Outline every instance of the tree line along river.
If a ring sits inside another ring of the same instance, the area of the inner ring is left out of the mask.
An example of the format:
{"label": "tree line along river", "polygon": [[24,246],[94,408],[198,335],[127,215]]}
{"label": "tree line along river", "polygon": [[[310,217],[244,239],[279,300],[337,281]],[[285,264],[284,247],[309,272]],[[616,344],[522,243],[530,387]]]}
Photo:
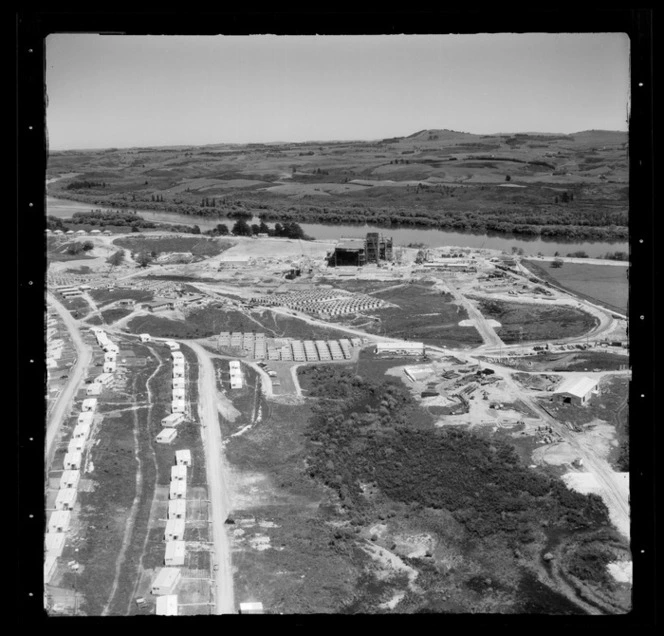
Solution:
{"label": "tree line along river", "polygon": [[[536,255],[553,256],[557,254],[564,256],[571,253],[582,251],[592,258],[601,258],[609,252],[629,252],[628,242],[566,242],[559,240],[548,240],[537,237],[516,236],[507,234],[495,235],[446,231],[429,228],[389,228],[367,225],[348,225],[312,223],[298,223],[306,234],[314,239],[334,241],[344,237],[364,237],[367,232],[377,232],[393,239],[395,245],[423,244],[429,247],[440,247],[447,246],[496,249],[511,252],[514,247],[523,249],[525,255]],[[212,229],[223,222],[231,228],[236,219],[202,217],[155,211],[137,209],[136,213],[145,219],[153,222],[188,225],[198,225],[203,232]],[[47,197],[47,214],[61,219],[69,218],[76,212],[85,212],[96,208],[89,204]],[[249,222],[258,223],[257,217]]]}

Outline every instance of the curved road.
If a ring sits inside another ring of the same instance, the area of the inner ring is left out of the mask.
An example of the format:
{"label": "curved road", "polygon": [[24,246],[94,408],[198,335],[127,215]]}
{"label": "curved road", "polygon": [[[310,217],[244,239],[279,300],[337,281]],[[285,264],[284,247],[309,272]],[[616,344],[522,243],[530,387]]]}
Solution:
{"label": "curved road", "polygon": [[70,371],[67,383],[60,393],[47,421],[46,436],[46,461],[49,466],[54,450],[54,444],[63,421],[69,413],[73,399],[84,377],[86,371],[92,360],[92,348],[84,342],[79,330],[77,321],[71,315],[67,309],[49,292],[47,296],[47,303],[58,312],[69,332],[77,354],[77,361]]}

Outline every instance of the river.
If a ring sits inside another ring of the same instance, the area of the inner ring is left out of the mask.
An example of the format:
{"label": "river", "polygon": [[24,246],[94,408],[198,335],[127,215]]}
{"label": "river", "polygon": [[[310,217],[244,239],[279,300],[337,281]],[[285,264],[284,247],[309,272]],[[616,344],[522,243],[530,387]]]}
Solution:
{"label": "river", "polygon": [[[567,242],[520,235],[498,234],[493,235],[448,231],[430,228],[384,228],[368,225],[350,225],[298,223],[307,235],[319,240],[336,240],[342,237],[364,237],[367,232],[378,232],[388,237],[392,237],[395,245],[423,244],[429,247],[440,247],[447,246],[498,249],[510,253],[513,247],[522,248],[526,255],[536,255],[540,253],[545,256],[564,255],[583,250],[590,258],[601,258],[608,252],[629,251],[628,242]],[[230,228],[236,220],[224,218],[197,217],[173,213],[136,209],[137,213],[147,220],[161,223],[197,225],[204,231],[211,229],[224,222]],[[89,204],[47,197],[47,214],[61,218],[70,218],[74,212],[88,211],[101,207]],[[258,223],[260,219],[254,218],[250,223]]]}

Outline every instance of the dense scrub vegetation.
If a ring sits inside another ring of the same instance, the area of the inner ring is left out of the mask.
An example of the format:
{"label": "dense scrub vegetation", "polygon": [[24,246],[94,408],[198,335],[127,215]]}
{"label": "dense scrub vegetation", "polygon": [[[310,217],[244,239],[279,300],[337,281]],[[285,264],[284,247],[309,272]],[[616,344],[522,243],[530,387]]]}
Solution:
{"label": "dense scrub vegetation", "polygon": [[344,506],[359,512],[368,505],[362,493],[361,483],[373,483],[392,500],[407,503],[415,502],[432,509],[446,509],[463,525],[469,536],[480,539],[500,534],[516,545],[533,541],[542,526],[567,530],[587,529],[608,523],[607,511],[602,499],[594,495],[583,495],[569,490],[561,481],[524,467],[512,446],[502,441],[490,441],[458,428],[432,429],[430,416],[419,408],[405,387],[396,380],[367,380],[337,366],[320,365],[305,368],[300,374],[310,396],[318,397],[306,435],[313,444],[308,473],[337,491]]}

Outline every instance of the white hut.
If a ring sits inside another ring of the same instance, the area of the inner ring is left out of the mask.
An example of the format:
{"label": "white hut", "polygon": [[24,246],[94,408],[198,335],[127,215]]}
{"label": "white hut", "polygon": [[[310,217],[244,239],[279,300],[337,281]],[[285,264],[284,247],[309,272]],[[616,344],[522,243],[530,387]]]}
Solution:
{"label": "white hut", "polygon": [[175,518],[173,519],[168,519],[166,525],[164,536],[165,541],[184,541],[185,524],[185,520]]}
{"label": "white hut", "polygon": [[71,511],[67,510],[55,510],[50,516],[48,524],[48,532],[66,532],[69,526],[71,519]]}
{"label": "white hut", "polygon": [[184,565],[185,559],[185,541],[181,540],[171,540],[166,542],[165,556],[164,563],[167,566],[179,566]]}
{"label": "white hut", "polygon": [[178,616],[178,596],[174,594],[166,594],[168,595],[158,596],[156,600],[156,615],[167,616]]}
{"label": "white hut", "polygon": [[86,411],[93,412],[96,410],[97,404],[97,399],[95,398],[89,398],[84,400],[83,401],[82,406],[81,408],[84,413]]}
{"label": "white hut", "polygon": [[185,381],[184,377],[178,377],[172,379],[172,388],[176,389],[177,388],[185,388]]}
{"label": "white hut", "polygon": [[239,614],[263,614],[264,612],[263,606],[261,602],[246,602],[240,603],[239,610]]}
{"label": "white hut", "polygon": [[171,482],[176,481],[185,481],[186,483],[187,477],[187,467],[183,465],[176,465],[171,467]]}
{"label": "white hut", "polygon": [[176,481],[171,481],[169,487],[169,499],[186,499],[187,484],[185,480],[178,480]]}
{"label": "white hut", "polygon": [[104,361],[103,370],[105,374],[110,374],[114,373],[117,369],[117,364],[115,360],[110,361],[105,362]]}
{"label": "white hut", "polygon": [[171,406],[172,413],[180,413],[180,414],[185,412],[185,402],[181,400],[173,400]]}
{"label": "white hut", "polygon": [[90,411],[87,411],[80,413],[77,420],[77,424],[81,424],[85,425],[92,426],[94,419],[94,413]]}
{"label": "white hut", "polygon": [[101,383],[94,382],[86,387],[86,395],[89,396],[100,396],[103,389],[103,387]]}
{"label": "white hut", "polygon": [[176,351],[180,349],[180,347],[179,343],[172,341],[166,341],[166,345],[172,350],[170,351]]}
{"label": "white hut", "polygon": [[117,354],[116,352],[108,351],[110,352],[105,352],[104,357],[104,362],[115,362],[116,360]]}
{"label": "white hut", "polygon": [[184,388],[173,388],[172,391],[172,397],[173,401],[179,400],[184,402],[186,393]]}
{"label": "white hut", "polygon": [[68,442],[67,453],[69,454],[77,452],[82,452],[85,447],[85,440],[82,438],[73,438]]}
{"label": "white hut", "polygon": [[173,350],[172,353],[172,358],[173,362],[178,361],[182,361],[183,364],[185,359],[184,354],[179,350]]}
{"label": "white hut", "polygon": [[44,583],[47,584],[49,583],[55,572],[57,567],[57,558],[54,556],[46,556],[44,563]]}
{"label": "white hut", "polygon": [[87,423],[85,424],[79,424],[74,428],[73,433],[73,439],[81,439],[86,441],[89,436],[90,432],[90,427]]}
{"label": "white hut", "polygon": [[167,519],[186,519],[186,500],[182,499],[170,499],[168,503],[168,508]]}
{"label": "white hut", "polygon": [[162,427],[175,427],[182,423],[185,419],[185,418],[183,413],[172,413],[161,420]]}
{"label": "white hut", "polygon": [[104,371],[104,372],[97,376],[94,380],[94,384],[100,384],[103,386],[108,386],[113,383],[114,377],[112,373]]}
{"label": "white hut", "polygon": [[64,470],[61,476],[60,483],[60,489],[76,489],[80,481],[80,470]]}
{"label": "white hut", "polygon": [[63,462],[64,470],[80,470],[82,461],[82,452],[75,452],[73,453],[66,453]]}
{"label": "white hut", "polygon": [[164,428],[156,437],[156,442],[167,444],[172,442],[177,436],[177,430],[174,428]]}
{"label": "white hut", "polygon": [[151,340],[151,335],[147,333],[143,333],[139,335],[139,337],[141,342],[150,342]]}
{"label": "white hut", "polygon": [[178,378],[184,378],[184,367],[179,367],[175,368],[174,366],[172,374],[173,379]]}
{"label": "white hut", "polygon": [[180,569],[172,567],[164,567],[159,570],[155,578],[152,582],[151,589],[151,593],[154,595],[170,595],[174,590],[181,577]]}
{"label": "white hut", "polygon": [[57,558],[61,557],[64,547],[66,539],[66,533],[60,532],[47,532],[45,536],[45,549],[47,557],[49,556]]}
{"label": "white hut", "polygon": [[55,500],[55,506],[56,510],[73,510],[77,497],[77,488],[60,488]]}
{"label": "white hut", "polygon": [[192,461],[191,452],[189,449],[183,449],[175,452],[175,459],[177,465],[183,465],[189,467],[192,465]]}

